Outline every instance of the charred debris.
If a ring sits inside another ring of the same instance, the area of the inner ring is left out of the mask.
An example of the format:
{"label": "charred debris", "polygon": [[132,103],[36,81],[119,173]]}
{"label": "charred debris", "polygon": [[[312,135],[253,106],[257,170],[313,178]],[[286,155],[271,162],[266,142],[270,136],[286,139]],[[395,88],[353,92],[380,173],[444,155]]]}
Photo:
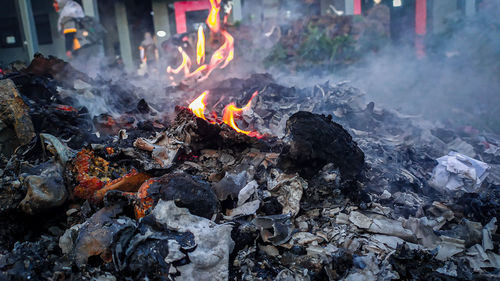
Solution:
{"label": "charred debris", "polygon": [[[165,93],[177,107],[168,111],[150,103],[143,91],[126,81],[108,81],[92,80],[59,59],[37,56],[26,70],[9,74],[0,81],[0,136],[2,140],[0,168],[0,276],[6,280],[351,280],[430,279],[434,280],[497,279],[500,267],[499,238],[497,234],[500,138],[468,128],[453,129],[428,124],[415,117],[402,115],[364,103],[362,92],[346,83],[327,83],[304,89],[282,86],[267,74],[256,74],[246,79],[229,79],[210,85],[211,95],[207,102],[213,109],[230,101],[243,106],[254,91],[259,91],[251,108],[239,116],[239,126],[263,133],[260,139],[237,132],[225,124],[213,124],[195,116],[185,105],[196,91],[169,87]],[[109,91],[121,100],[109,102],[109,113],[93,117],[77,97],[106,98]]]}

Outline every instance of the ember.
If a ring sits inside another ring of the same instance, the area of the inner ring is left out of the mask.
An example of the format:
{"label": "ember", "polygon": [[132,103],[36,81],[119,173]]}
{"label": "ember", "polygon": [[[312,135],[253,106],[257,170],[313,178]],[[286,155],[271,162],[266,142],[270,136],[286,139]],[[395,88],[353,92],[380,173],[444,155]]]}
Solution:
{"label": "ember", "polygon": [[64,105],[55,105],[55,108],[59,110],[71,112],[71,111],[76,112],[78,111],[74,108],[75,107]]}

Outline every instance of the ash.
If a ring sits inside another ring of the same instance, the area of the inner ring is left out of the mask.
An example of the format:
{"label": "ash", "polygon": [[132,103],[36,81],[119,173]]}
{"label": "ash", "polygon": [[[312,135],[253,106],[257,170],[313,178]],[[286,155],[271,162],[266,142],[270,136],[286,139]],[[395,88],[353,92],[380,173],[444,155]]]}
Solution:
{"label": "ash", "polygon": [[[245,79],[228,79],[209,85],[210,95],[206,106],[220,111],[223,105],[234,102],[239,106],[245,105],[254,91],[259,91],[252,104],[237,120],[241,128],[259,132],[263,138],[251,137],[237,132],[225,124],[211,123],[197,117],[185,105],[202,92],[182,86],[164,88],[166,96],[152,99],[143,90],[127,81],[92,80],[60,60],[38,56],[27,69],[9,74],[0,81],[0,132],[2,157],[0,163],[0,279],[15,280],[361,280],[423,279],[442,280],[498,279],[500,274],[499,237],[497,233],[500,175],[500,137],[471,129],[432,124],[417,116],[405,116],[364,101],[362,92],[346,83],[326,83],[305,89],[282,86],[268,74],[254,74]],[[88,100],[105,101],[102,108],[84,106]]]}

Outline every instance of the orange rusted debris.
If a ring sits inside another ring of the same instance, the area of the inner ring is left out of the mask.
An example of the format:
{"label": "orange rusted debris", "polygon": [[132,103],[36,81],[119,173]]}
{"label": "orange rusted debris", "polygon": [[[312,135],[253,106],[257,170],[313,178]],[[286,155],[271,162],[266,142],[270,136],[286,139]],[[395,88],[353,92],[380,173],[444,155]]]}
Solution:
{"label": "orange rusted debris", "polygon": [[79,185],[75,187],[74,191],[74,195],[77,197],[84,199],[91,199],[95,191],[101,189],[104,184],[101,180],[96,177],[89,177],[81,181]]}
{"label": "orange rusted debris", "polygon": [[76,178],[79,183],[74,189],[74,196],[84,199],[89,199],[93,197],[94,192],[100,189],[104,186],[104,182],[98,178],[95,172],[96,164],[106,170],[110,163],[99,157],[101,159],[96,159],[93,151],[87,149],[83,149],[77,153],[74,169],[77,174]]}
{"label": "orange rusted debris", "polygon": [[152,184],[158,180],[155,179],[149,179],[141,185],[138,192],[137,193],[138,201],[135,205],[135,215],[137,219],[144,217],[147,210],[153,206],[154,202],[152,198],[148,196],[148,190],[151,185]]}
{"label": "orange rusted debris", "polygon": [[147,174],[137,172],[134,168],[130,173],[122,177],[109,182],[101,189],[97,190],[94,194],[93,199],[97,201],[101,201],[106,193],[111,190],[118,190],[122,191],[131,192],[137,191],[142,184],[151,177]]}
{"label": "orange rusted debris", "polygon": [[[76,173],[76,179],[78,183],[74,190],[74,195],[79,198],[91,200],[98,202],[102,200],[107,191],[112,190],[118,190],[126,192],[136,192],[144,181],[150,178],[149,174],[141,173],[134,169],[132,169],[129,173],[125,174],[125,170],[121,169],[111,168],[108,161],[95,155],[93,151],[89,149],[82,149],[77,155],[75,161],[74,170]],[[111,181],[110,176],[112,171],[125,175],[119,178]],[[107,147],[106,151],[111,154],[115,152],[111,147]]]}

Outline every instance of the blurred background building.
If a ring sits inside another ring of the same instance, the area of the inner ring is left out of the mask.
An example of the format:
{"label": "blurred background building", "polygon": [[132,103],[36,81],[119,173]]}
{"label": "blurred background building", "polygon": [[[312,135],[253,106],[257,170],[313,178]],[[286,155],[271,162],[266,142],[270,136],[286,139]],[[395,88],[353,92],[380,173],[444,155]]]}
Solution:
{"label": "blurred background building", "polygon": [[[428,33],[438,33],[445,29],[449,17],[464,17],[474,15],[481,7],[482,0],[234,0],[225,2],[231,2],[233,11],[230,19],[233,23],[240,22],[244,24],[261,24],[264,20],[275,19],[279,20],[303,13],[314,15],[335,14],[341,16],[363,15],[375,5],[386,5],[390,12],[390,31],[392,40],[408,41],[418,47],[418,38]],[[140,64],[138,47],[143,39],[144,33],[149,31],[156,35],[158,45],[174,34],[194,30],[197,23],[205,21],[210,6],[209,0],[187,1],[152,0],[74,0],[84,7],[85,14],[97,18],[107,30],[107,35],[103,43],[104,52],[107,58],[113,59],[119,56],[128,70],[133,70]],[[0,11],[0,66],[16,61],[28,62],[36,52],[65,58],[64,39],[57,31],[57,22],[58,16],[52,5],[52,0],[0,0],[2,7]]]}

